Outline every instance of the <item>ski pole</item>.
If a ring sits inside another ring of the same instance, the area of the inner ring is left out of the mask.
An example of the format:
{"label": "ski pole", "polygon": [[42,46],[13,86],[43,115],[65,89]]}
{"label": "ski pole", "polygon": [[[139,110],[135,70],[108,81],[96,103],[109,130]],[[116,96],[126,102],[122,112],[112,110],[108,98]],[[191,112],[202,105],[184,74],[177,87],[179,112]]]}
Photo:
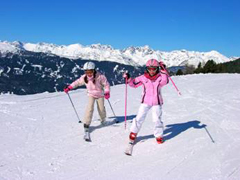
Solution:
{"label": "ski pole", "polygon": [[126,88],[125,89],[125,128],[126,130],[126,126],[127,114],[127,76],[125,79]]}
{"label": "ski pole", "polygon": [[216,143],[215,142],[209,132],[205,126],[204,128],[206,131],[212,142],[212,143]]}
{"label": "ski pole", "polygon": [[177,91],[180,96],[181,94],[181,92],[179,90],[170,76],[169,72],[168,71],[165,67],[161,66],[161,68],[164,68],[162,69],[166,71],[169,78]]}
{"label": "ski pole", "polygon": [[181,94],[181,93],[175,84],[170,76],[169,77],[169,78],[177,91],[180,96]]}
{"label": "ski pole", "polygon": [[[116,116],[110,102],[109,99],[107,99],[111,109],[113,113],[115,118],[117,117]],[[116,119],[116,123],[118,123],[118,120]]]}
{"label": "ski pole", "polygon": [[74,110],[76,114],[79,121],[80,124],[82,122],[79,117],[76,110],[71,98],[68,92],[67,94],[68,96]]}

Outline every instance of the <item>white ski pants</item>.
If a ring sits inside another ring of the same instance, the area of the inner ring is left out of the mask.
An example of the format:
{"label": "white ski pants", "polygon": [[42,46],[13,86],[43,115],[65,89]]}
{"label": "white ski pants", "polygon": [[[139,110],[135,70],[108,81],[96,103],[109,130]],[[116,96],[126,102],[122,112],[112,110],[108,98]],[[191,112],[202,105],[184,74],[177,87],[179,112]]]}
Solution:
{"label": "white ski pants", "polygon": [[130,129],[130,131],[134,133],[138,133],[139,132],[144,121],[149,110],[152,109],[152,119],[155,124],[154,127],[154,136],[157,137],[162,137],[163,135],[163,130],[164,130],[163,126],[163,122],[161,121],[162,111],[162,106],[158,105],[152,106],[145,104],[141,104],[137,114],[136,118],[133,119],[132,125]]}

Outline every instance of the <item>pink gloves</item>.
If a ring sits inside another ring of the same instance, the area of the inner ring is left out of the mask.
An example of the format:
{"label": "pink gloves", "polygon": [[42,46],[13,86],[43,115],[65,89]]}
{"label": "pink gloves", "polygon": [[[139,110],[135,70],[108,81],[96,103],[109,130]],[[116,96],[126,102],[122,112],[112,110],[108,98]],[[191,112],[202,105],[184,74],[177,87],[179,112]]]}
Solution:
{"label": "pink gloves", "polygon": [[159,65],[161,68],[161,70],[165,70],[166,66],[161,60],[159,63]]}
{"label": "pink gloves", "polygon": [[74,88],[70,85],[64,88],[64,92],[67,93],[72,89]]}
{"label": "pink gloves", "polygon": [[161,71],[161,73],[166,74],[168,75],[167,68],[166,70],[166,65],[161,61],[160,60],[159,65],[161,69],[160,73]]}
{"label": "pink gloves", "polygon": [[105,92],[104,97],[105,99],[109,99],[110,97],[110,92]]}

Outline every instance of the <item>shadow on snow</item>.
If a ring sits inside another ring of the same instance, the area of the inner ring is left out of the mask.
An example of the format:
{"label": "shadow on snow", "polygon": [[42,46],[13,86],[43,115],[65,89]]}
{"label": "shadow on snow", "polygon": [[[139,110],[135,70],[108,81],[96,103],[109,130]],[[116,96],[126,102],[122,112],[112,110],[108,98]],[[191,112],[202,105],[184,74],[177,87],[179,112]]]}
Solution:
{"label": "shadow on snow", "polygon": [[[194,120],[192,121],[187,122],[183,123],[171,124],[165,126],[164,135],[163,134],[164,141],[167,141],[177,136],[183,132],[191,128],[200,129],[204,128],[207,126],[204,124],[201,125],[201,122],[197,120]],[[143,141],[147,139],[155,138],[153,134],[150,135],[143,136],[139,136],[136,143],[140,141]]]}
{"label": "shadow on snow", "polygon": [[[113,116],[108,118],[115,118],[116,120],[117,122],[118,120],[118,123],[124,122],[125,120],[125,116]],[[128,121],[132,121],[136,116],[137,115],[130,115],[126,117],[127,122]]]}
{"label": "shadow on snow", "polygon": [[[121,123],[125,121],[125,116],[114,116],[110,117],[107,117],[112,119],[111,121],[107,121],[107,124],[105,125],[100,125],[102,124],[95,126],[90,126],[90,132],[92,132],[97,129],[101,129],[99,128],[110,126]],[[137,116],[135,115],[131,115],[127,116],[126,120],[129,121],[133,121],[131,120]]]}

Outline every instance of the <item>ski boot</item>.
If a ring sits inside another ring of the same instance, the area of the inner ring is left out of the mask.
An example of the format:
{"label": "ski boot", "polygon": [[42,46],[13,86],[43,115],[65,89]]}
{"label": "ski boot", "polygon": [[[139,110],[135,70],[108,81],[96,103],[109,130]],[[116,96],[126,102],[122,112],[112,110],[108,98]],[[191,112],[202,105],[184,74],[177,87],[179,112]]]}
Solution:
{"label": "ski boot", "polygon": [[164,141],[162,137],[157,137],[156,140],[158,144],[162,144]]}
{"label": "ski boot", "polygon": [[125,154],[131,156],[132,154],[134,144],[137,134],[138,133],[135,133],[131,132],[129,136],[129,141],[127,149],[125,150]]}
{"label": "ski boot", "polygon": [[84,140],[88,142],[91,142],[90,134],[89,129],[89,125],[84,124]]}

